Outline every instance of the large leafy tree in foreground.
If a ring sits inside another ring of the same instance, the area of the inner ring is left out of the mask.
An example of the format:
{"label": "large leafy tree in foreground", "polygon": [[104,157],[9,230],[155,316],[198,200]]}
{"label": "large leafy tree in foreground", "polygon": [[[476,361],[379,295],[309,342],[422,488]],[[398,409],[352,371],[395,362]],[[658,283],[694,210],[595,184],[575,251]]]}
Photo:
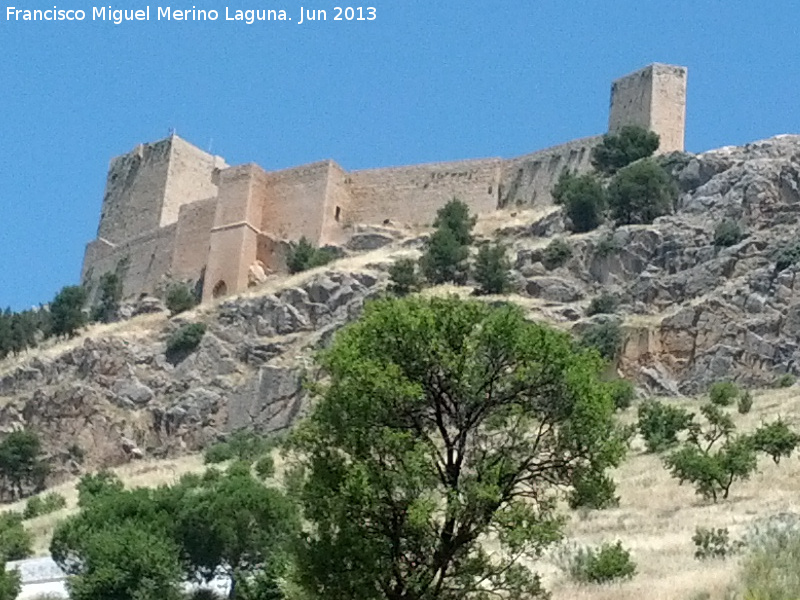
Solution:
{"label": "large leafy tree in foreground", "polygon": [[623,448],[613,420],[613,404],[606,386],[596,379],[602,363],[596,352],[579,350],[567,336],[526,320],[518,309],[450,299],[409,298],[374,302],[360,321],[342,332],[320,359],[330,377],[311,417],[298,428],[293,441],[301,477],[296,485],[310,528],[298,555],[297,575],[312,596],[334,600],[530,598],[543,593],[537,576],[519,559],[538,557],[543,549],[559,538],[562,521],[555,511],[554,500],[579,478],[599,476],[622,458]]}

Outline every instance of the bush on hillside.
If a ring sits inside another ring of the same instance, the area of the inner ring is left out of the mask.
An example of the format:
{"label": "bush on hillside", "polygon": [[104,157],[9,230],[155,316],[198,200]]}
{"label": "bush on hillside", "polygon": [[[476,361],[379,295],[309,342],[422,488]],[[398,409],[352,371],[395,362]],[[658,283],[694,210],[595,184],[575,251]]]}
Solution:
{"label": "bush on hillside", "polygon": [[475,260],[474,271],[474,277],[478,285],[476,293],[480,295],[505,294],[509,292],[511,287],[510,270],[511,266],[506,254],[506,249],[500,242],[492,244],[484,244],[480,247]]}
{"label": "bush on hillside", "polygon": [[543,252],[542,259],[542,263],[548,271],[553,270],[562,266],[572,257],[572,250],[568,243],[558,237],[550,242]]}
{"label": "bush on hillside", "polygon": [[687,410],[655,400],[647,400],[639,406],[637,427],[644,440],[647,451],[653,453],[659,452],[678,444],[678,434],[688,429],[693,422],[695,416]]}
{"label": "bush on hillside", "polygon": [[613,479],[605,474],[590,473],[586,474],[578,472],[573,481],[573,488],[568,494],[567,498],[570,508],[575,509],[581,508],[599,510],[617,507],[619,503],[619,498],[616,494],[616,485]]}
{"label": "bush on hillside", "polygon": [[737,410],[739,414],[747,414],[751,411],[753,404],[753,394],[749,391],[745,391],[739,398],[737,404]]}
{"label": "bush on hillside", "polygon": [[420,260],[420,268],[426,280],[435,286],[447,283],[454,283],[461,286],[466,283],[469,272],[468,258],[469,254],[469,246],[460,243],[456,234],[448,228],[444,227],[435,231],[428,240],[424,253]]}
{"label": "bush on hillside", "polygon": [[101,276],[99,283],[99,295],[97,303],[93,308],[91,312],[91,320],[105,323],[110,323],[114,321],[118,318],[123,289],[122,284],[122,279],[119,273],[115,272],[107,272]]}
{"label": "bush on hillside", "polygon": [[336,253],[330,248],[318,248],[312,245],[304,235],[299,241],[290,243],[286,260],[289,273],[293,274],[324,265],[330,262],[336,258]]}
{"label": "bush on hillside", "polygon": [[17,512],[0,513],[0,556],[7,560],[18,560],[29,557],[32,553],[33,537],[31,533],[24,528],[22,514]]}
{"label": "bush on hillside", "polygon": [[586,316],[589,317],[599,314],[611,314],[615,312],[619,302],[615,296],[606,292],[604,292],[593,298],[586,310]]}
{"label": "bush on hillside", "polygon": [[188,323],[182,325],[168,337],[166,347],[166,354],[171,359],[180,359],[186,356],[195,350],[201,342],[206,330],[206,325],[202,323]]}
{"label": "bush on hillside", "polygon": [[611,181],[608,188],[608,201],[612,216],[618,225],[637,224],[650,224],[655,218],[671,213],[677,194],[677,188],[668,174],[653,160],[644,159],[620,170]]}
{"label": "bush on hillside", "polygon": [[694,557],[699,560],[718,559],[724,559],[740,552],[745,543],[740,540],[731,540],[728,528],[710,528],[697,527],[692,538],[695,548]]}
{"label": "bush on hillside", "polygon": [[469,207],[463,202],[454,197],[450,201],[437,211],[437,216],[433,224],[436,229],[449,229],[454,235],[457,241],[460,245],[469,246],[472,242],[472,231],[477,221],[477,216],[470,215]]}
{"label": "bush on hillside", "polygon": [[737,586],[742,598],[757,600],[763,599],[792,600],[800,597],[800,522],[796,515],[784,513],[760,520],[750,527],[744,539],[747,549],[741,560]]}
{"label": "bush on hillside", "polygon": [[86,288],[79,286],[66,286],[59,291],[50,305],[51,325],[50,334],[56,337],[74,337],[80,328],[87,324],[87,316],[83,310],[88,297]]}
{"label": "bush on hillside", "polygon": [[779,464],[782,457],[790,457],[800,442],[800,435],[789,428],[785,421],[780,418],[778,420],[761,426],[752,434],[751,438],[755,451],[764,453],[771,457],[775,464]]}
{"label": "bush on hillside", "polygon": [[625,410],[630,407],[635,397],[635,387],[632,382],[625,379],[617,379],[609,383],[611,394],[616,410],[620,411]]}
{"label": "bush on hillside", "polygon": [[578,233],[588,232],[598,227],[603,221],[603,216],[606,209],[606,191],[601,183],[594,174],[576,175],[564,170],[552,192],[554,202],[564,206],[564,211],[570,222],[572,231]]}
{"label": "bush on hillside", "polygon": [[582,333],[580,337],[581,344],[586,347],[595,348],[600,354],[604,358],[609,361],[616,361],[622,348],[623,338],[622,330],[618,322],[611,320],[590,324]]}
{"label": "bush on hillside", "polygon": [[638,126],[630,125],[623,127],[617,132],[604,135],[601,143],[593,149],[591,161],[593,166],[602,173],[612,175],[619,170],[640,159],[649,157],[658,149],[660,140],[658,134]]}
{"label": "bush on hillside", "polygon": [[31,497],[27,502],[23,514],[23,519],[30,519],[52,513],[65,508],[67,504],[64,496],[56,492],[52,492],[41,496],[37,496]]}
{"label": "bush on hillside", "polygon": [[775,387],[780,388],[786,388],[790,387],[794,385],[796,381],[796,377],[790,373],[786,373],[777,378],[775,382]]}
{"label": "bush on hillside", "polygon": [[731,406],[739,397],[741,393],[740,389],[735,383],[727,381],[722,382],[717,382],[711,385],[709,389],[709,400],[715,405],[724,407]]}
{"label": "bush on hillside", "polygon": [[417,269],[417,264],[415,260],[408,258],[404,258],[395,261],[390,267],[388,272],[390,281],[388,291],[396,296],[400,297],[417,292],[421,289],[422,285]]}
{"label": "bush on hillside", "polygon": [[197,304],[197,298],[193,290],[186,283],[174,283],[168,287],[165,301],[166,305],[172,316],[176,315],[191,309]]}
{"label": "bush on hillside", "polygon": [[735,245],[744,238],[744,233],[738,222],[726,219],[722,221],[716,226],[714,234],[714,245],[717,247],[727,247]]}
{"label": "bush on hillside", "polygon": [[636,566],[631,557],[630,552],[623,547],[619,540],[615,544],[605,543],[598,547],[583,546],[564,549],[561,559],[561,566],[574,581],[581,583],[595,583],[599,584],[632,578],[636,572]]}

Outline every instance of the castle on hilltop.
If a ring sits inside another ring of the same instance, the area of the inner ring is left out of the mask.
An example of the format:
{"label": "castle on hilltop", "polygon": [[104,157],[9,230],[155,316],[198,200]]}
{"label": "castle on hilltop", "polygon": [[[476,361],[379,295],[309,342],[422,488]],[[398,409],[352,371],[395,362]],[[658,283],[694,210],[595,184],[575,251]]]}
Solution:
{"label": "castle on hilltop", "polygon": [[[483,214],[507,207],[541,205],[552,202],[550,192],[564,168],[580,172],[590,169],[590,153],[602,136],[581,139],[513,159],[496,158],[347,172],[332,159],[269,173],[254,163],[230,167],[224,159],[205,152],[173,134],[164,140],[137,146],[132,152],[116,157],[110,162],[97,237],[86,246],[81,282],[89,283],[123,265],[123,296],[130,297],[152,292],[167,279],[196,281],[204,300],[244,291],[253,280],[253,270],[281,270],[284,266],[286,242],[305,237],[316,245],[342,244],[352,234],[354,224],[379,224],[387,221],[414,224],[431,224],[438,209],[455,196],[466,203],[474,213]],[[660,134],[660,152],[683,151],[687,70],[683,67],[655,63],[612,83],[609,122],[610,132],[632,123]]]}

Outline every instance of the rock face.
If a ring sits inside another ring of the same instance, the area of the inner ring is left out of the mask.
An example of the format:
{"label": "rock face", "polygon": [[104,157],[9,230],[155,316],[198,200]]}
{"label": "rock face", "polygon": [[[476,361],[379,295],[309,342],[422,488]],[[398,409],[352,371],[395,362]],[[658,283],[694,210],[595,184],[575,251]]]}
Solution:
{"label": "rock face", "polygon": [[[286,429],[306,407],[308,397],[301,386],[309,356],[318,346],[327,343],[336,330],[360,314],[364,301],[378,293],[382,286],[378,274],[331,272],[308,279],[301,286],[282,290],[279,294],[229,300],[210,310],[189,316],[181,315],[169,321],[165,314],[155,327],[138,335],[124,334],[89,339],[51,358],[36,358],[14,369],[0,372],[0,430],[8,431],[19,426],[32,427],[41,433],[58,474],[118,463],[145,456],[160,456],[198,449],[234,430],[246,427],[269,433]],[[200,319],[208,328],[198,348],[178,364],[172,365],[164,357],[166,337],[182,324]]]}
{"label": "rock face", "polygon": [[[609,291],[622,301],[621,313],[629,316],[625,323],[626,341],[621,363],[622,370],[650,389],[668,393],[697,393],[718,379],[731,379],[751,385],[767,385],[783,372],[800,373],[800,264],[778,269],[776,257],[782,249],[800,244],[797,233],[800,222],[800,136],[781,136],[741,147],[728,147],[695,156],[683,155],[671,160],[670,168],[683,191],[674,214],[657,219],[652,225],[625,226],[612,230],[605,227],[586,235],[562,237],[572,248],[572,258],[562,267],[545,275],[536,259],[541,253],[541,242],[530,239],[532,231],[505,231],[514,240],[519,274],[528,277],[527,291],[530,296],[584,310],[587,299]],[[714,246],[715,227],[725,219],[739,222],[744,233],[742,240],[729,247]]]}
{"label": "rock face", "polygon": [[[608,318],[585,318],[587,305],[601,293],[613,294],[619,302],[618,317],[625,339],[618,369],[647,389],[669,394],[701,392],[716,380],[729,379],[752,385],[770,384],[780,373],[800,373],[800,266],[776,259],[783,249],[800,246],[800,136],[783,136],[737,148],[726,148],[698,155],[674,155],[665,159],[682,192],[674,213],[645,226],[603,227],[588,234],[567,235],[560,210],[497,232],[515,255],[513,281],[526,311],[579,332]],[[252,428],[266,432],[283,431],[308,408],[302,381],[313,376],[311,354],[329,343],[337,330],[360,314],[366,300],[380,293],[385,283],[386,254],[380,250],[378,262],[356,272],[328,272],[308,277],[299,285],[229,300],[169,319],[158,299],[143,299],[134,310],[150,323],[53,349],[15,366],[0,364],[0,432],[23,426],[41,431],[58,473],[73,472],[147,456],[156,456],[198,449],[238,428]],[[360,229],[351,240],[349,250],[379,248],[389,243],[404,252],[418,252],[426,237],[401,239],[407,232],[388,227]],[[165,359],[166,340],[180,325],[201,319],[208,328],[198,348],[175,365]],[[714,246],[714,228],[725,219],[738,221],[745,235],[727,248]],[[547,243],[559,236],[570,246],[571,256],[560,267],[544,260]],[[255,283],[263,273],[253,270]]]}

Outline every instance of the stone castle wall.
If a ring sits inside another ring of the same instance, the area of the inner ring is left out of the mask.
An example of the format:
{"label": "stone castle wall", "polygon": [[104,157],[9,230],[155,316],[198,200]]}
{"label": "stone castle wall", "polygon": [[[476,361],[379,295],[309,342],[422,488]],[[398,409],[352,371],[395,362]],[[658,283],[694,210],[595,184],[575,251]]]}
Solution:
{"label": "stone castle wall", "polygon": [[[129,264],[123,287],[126,297],[151,292],[166,278],[204,280],[203,299],[243,290],[248,286],[259,261],[270,271],[285,265],[286,243],[304,237],[316,245],[345,243],[354,224],[381,224],[386,220],[415,225],[431,225],[439,208],[454,197],[464,201],[475,214],[486,214],[499,209],[548,205],[552,202],[551,191],[564,169],[583,173],[591,168],[591,150],[602,136],[585,138],[509,160],[493,158],[348,172],[330,160],[269,173],[254,163],[230,167],[222,160],[173,135],[162,141],[143,145],[111,161],[97,239],[87,246],[82,281],[94,280],[123,262]],[[655,64],[613,82],[608,128],[613,131],[629,123],[652,129],[661,135],[661,151],[682,150],[685,121],[686,68]]]}

